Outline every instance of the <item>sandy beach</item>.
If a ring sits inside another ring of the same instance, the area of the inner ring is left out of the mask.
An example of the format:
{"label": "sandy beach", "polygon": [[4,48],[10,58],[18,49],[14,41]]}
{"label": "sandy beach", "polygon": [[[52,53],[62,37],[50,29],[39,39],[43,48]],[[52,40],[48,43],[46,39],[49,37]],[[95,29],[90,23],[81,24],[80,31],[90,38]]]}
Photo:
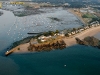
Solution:
{"label": "sandy beach", "polygon": [[63,40],[65,41],[66,45],[66,47],[71,46],[77,44],[75,38],[77,37],[81,39],[81,40],[88,36],[93,36],[98,33],[100,32],[100,26],[96,27],[94,27],[86,30],[82,32],[72,36],[72,38],[64,38]]}

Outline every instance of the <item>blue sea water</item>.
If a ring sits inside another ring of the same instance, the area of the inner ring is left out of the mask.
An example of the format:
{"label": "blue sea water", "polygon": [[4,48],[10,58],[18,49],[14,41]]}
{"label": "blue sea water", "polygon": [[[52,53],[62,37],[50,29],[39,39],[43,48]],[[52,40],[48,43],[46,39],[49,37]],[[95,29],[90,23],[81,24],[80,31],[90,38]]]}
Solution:
{"label": "blue sea water", "polygon": [[62,50],[56,50],[48,52],[40,52],[25,54],[11,54],[10,56],[6,57],[0,56],[0,75],[100,75],[100,50],[96,48],[84,46],[78,45],[73,46],[68,48],[66,48]]}
{"label": "blue sea water", "polygon": [[[100,75],[100,49],[95,48],[86,46],[78,45],[73,46],[66,48],[62,50],[55,50],[48,52],[38,52],[34,53],[18,54],[12,54],[6,57],[4,54],[7,50],[7,49],[12,43],[21,39],[22,39],[23,35],[25,37],[29,36],[27,34],[28,30],[27,28],[24,32],[23,29],[25,28],[29,25],[30,28],[31,24],[26,22],[27,21],[25,20],[31,19],[30,16],[22,18],[16,17],[9,11],[4,11],[3,9],[4,15],[2,16],[0,16],[0,51],[0,75]],[[76,20],[78,19],[72,16],[74,15],[72,15],[67,12],[70,16],[73,23],[74,20]],[[39,15],[35,15],[40,19],[41,16]],[[43,22],[44,21],[47,21],[45,22],[50,23],[44,18]],[[69,25],[74,27],[75,25],[69,24]],[[15,21],[17,18],[17,22],[15,25]],[[33,18],[38,18],[34,16],[33,16]],[[26,23],[24,25],[24,20]],[[77,26],[79,26],[78,23],[76,25]],[[59,28],[60,26],[56,27]],[[69,17],[68,20],[70,20]],[[67,24],[66,27],[68,27]],[[98,37],[97,34],[96,37]],[[22,20],[23,22],[21,22]],[[42,26],[41,28],[43,28]],[[36,29],[35,27],[34,29]]]}

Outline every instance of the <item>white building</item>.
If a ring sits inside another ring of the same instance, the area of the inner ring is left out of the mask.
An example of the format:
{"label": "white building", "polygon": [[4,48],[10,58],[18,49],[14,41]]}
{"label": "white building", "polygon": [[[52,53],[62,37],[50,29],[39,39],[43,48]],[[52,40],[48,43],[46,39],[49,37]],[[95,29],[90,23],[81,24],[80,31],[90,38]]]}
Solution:
{"label": "white building", "polygon": [[74,30],[73,32],[71,32],[72,35],[76,34]]}
{"label": "white building", "polygon": [[43,35],[39,37],[37,38],[39,39],[43,39],[47,37]]}
{"label": "white building", "polygon": [[70,36],[73,34],[69,33],[67,34]]}

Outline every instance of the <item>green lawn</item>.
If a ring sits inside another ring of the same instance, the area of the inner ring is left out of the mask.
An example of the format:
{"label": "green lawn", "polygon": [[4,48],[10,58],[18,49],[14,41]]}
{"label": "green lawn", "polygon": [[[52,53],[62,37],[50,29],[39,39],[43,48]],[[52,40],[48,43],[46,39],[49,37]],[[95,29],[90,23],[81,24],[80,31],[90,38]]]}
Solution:
{"label": "green lawn", "polygon": [[96,17],[92,14],[88,13],[85,14],[81,17],[86,18],[92,18]]}

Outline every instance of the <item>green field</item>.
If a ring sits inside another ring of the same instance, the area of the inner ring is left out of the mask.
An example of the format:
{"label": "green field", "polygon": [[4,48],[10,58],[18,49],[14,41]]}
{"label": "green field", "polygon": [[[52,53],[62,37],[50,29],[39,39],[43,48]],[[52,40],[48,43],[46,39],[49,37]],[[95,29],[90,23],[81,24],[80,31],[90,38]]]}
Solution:
{"label": "green field", "polygon": [[95,16],[93,14],[87,13],[83,15],[82,14],[82,18],[95,18]]}

